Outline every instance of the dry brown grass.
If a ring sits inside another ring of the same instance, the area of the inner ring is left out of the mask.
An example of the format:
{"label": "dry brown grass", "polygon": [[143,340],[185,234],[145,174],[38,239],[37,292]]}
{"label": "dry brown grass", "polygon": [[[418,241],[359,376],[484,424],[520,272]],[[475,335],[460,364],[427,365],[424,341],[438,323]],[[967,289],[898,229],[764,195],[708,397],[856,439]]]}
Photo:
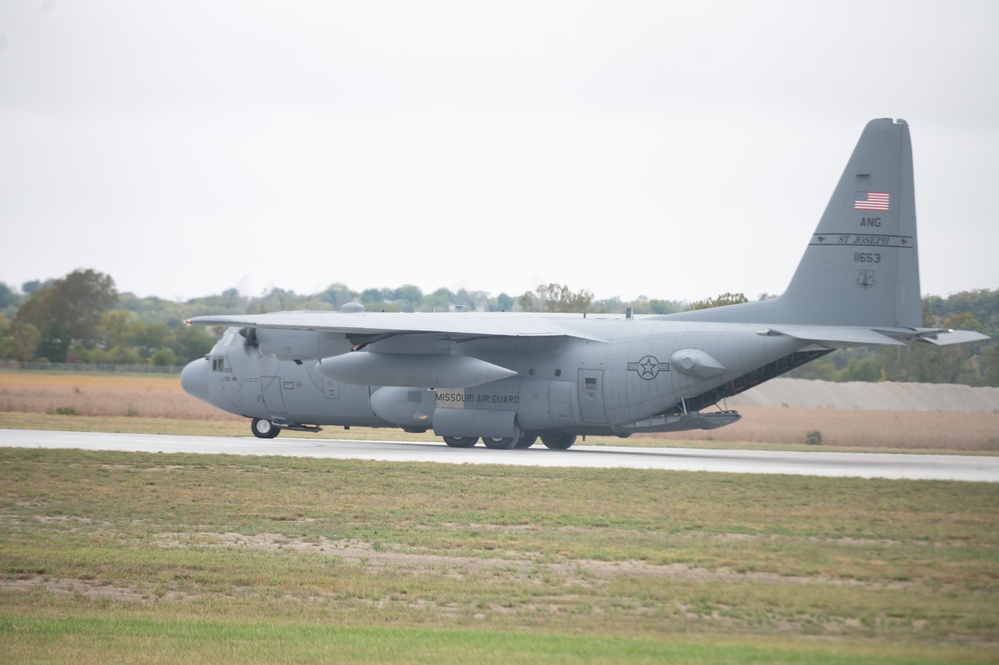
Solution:
{"label": "dry brown grass", "polygon": [[121,416],[125,415],[158,418],[212,420],[241,420],[185,393],[180,386],[179,377],[168,375],[91,374],[83,373],[15,372],[1,371],[0,376],[0,411],[24,413],[51,413],[71,408],[77,415],[92,416]]}
{"label": "dry brown grass", "polygon": [[[999,413],[960,413],[748,407],[738,409],[743,416],[740,422],[722,429],[635,437],[623,442],[613,439],[605,440],[630,445],[683,445],[691,441],[694,445],[730,444],[805,444],[808,431],[821,432],[822,444],[816,448],[839,448],[982,452],[999,453]],[[110,418],[125,416],[177,420],[240,422],[239,433],[245,433],[244,419],[224,412],[184,393],[177,376],[40,373],[1,371],[0,376],[0,412],[45,414],[70,409],[78,415]],[[588,442],[598,442],[597,437],[589,437]]]}
{"label": "dry brown grass", "polygon": [[807,432],[814,431],[821,432],[822,444],[815,448],[834,447],[874,449],[999,452],[999,413],[964,413],[787,408],[745,407],[738,408],[743,417],[737,424],[716,430],[700,432],[683,432],[658,435],[669,440],[765,443],[805,444]]}

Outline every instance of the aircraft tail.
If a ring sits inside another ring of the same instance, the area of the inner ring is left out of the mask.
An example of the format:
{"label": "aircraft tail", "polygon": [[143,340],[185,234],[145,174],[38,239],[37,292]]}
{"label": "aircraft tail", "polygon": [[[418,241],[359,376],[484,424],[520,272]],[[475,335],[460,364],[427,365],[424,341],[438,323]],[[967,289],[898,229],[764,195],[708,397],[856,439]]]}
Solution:
{"label": "aircraft tail", "polygon": [[909,129],[904,120],[875,119],[867,124],[786,291],[774,300],[683,313],[672,317],[688,320],[742,322],[874,328],[915,328],[922,325],[922,315],[918,261],[912,159]]}
{"label": "aircraft tail", "polygon": [[785,307],[799,319],[787,323],[904,327],[920,327],[922,322],[911,143],[908,127],[904,120],[878,119],[868,123],[852,155],[788,288],[781,297]]}

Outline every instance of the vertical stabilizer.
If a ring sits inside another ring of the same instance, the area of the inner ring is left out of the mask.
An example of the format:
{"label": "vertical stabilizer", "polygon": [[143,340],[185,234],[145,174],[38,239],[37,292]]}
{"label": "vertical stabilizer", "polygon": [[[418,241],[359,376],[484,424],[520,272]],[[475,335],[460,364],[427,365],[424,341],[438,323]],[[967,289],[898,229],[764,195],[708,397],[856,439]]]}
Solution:
{"label": "vertical stabilizer", "polygon": [[902,327],[922,326],[911,144],[908,127],[904,120],[878,119],[868,123],[831,198],[789,286],[780,299],[780,309],[789,323]]}
{"label": "vertical stabilizer", "polygon": [[774,300],[669,315],[669,318],[705,321],[773,323],[874,328],[916,328],[922,325],[921,293],[919,280],[911,145],[908,127],[904,120],[875,119],[867,124],[786,291]]}

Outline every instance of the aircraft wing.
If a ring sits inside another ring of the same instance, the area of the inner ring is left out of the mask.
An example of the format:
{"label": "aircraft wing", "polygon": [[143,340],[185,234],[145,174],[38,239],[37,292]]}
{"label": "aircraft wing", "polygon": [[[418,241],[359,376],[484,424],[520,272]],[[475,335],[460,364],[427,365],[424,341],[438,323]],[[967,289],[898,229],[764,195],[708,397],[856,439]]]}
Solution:
{"label": "aircraft wing", "polygon": [[770,327],[757,332],[765,336],[786,336],[805,341],[810,341],[829,348],[844,348],[871,345],[885,345],[904,346],[906,341],[918,340],[937,345],[945,345],[990,340],[988,336],[973,331],[920,328],[888,328],[884,329],[826,326],[787,325]]}
{"label": "aircraft wing", "polygon": [[579,331],[568,323],[583,317],[579,314],[497,313],[464,312],[460,313],[381,313],[314,311],[289,311],[255,315],[232,315],[200,316],[187,320],[187,324],[339,333],[348,336],[375,336],[382,338],[401,335],[430,334],[457,341],[488,337],[574,337],[596,341],[607,341]]}

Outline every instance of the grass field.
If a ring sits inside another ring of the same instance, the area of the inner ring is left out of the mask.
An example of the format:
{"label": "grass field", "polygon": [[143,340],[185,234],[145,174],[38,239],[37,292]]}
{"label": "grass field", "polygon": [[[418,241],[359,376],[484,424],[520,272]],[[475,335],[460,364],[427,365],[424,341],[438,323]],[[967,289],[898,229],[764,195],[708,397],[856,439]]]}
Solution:
{"label": "grass field", "polygon": [[[999,662],[999,487],[983,483],[875,480],[626,470],[546,469],[249,457],[0,449],[0,663],[211,662],[448,663],[892,663]],[[243,419],[200,420],[184,409],[201,407],[164,377],[16,376],[0,374],[0,426],[122,429],[128,431],[248,433]],[[45,414],[61,407],[90,415]],[[952,442],[927,447],[964,450]],[[650,445],[688,443],[654,438]]]}
{"label": "grass field", "polygon": [[998,653],[999,495],[989,484],[817,478],[620,470],[536,469],[237,457],[0,449],[0,571],[0,661],[7,662],[216,662],[220,659],[247,662],[640,662],[670,658],[678,662],[989,662]]}

